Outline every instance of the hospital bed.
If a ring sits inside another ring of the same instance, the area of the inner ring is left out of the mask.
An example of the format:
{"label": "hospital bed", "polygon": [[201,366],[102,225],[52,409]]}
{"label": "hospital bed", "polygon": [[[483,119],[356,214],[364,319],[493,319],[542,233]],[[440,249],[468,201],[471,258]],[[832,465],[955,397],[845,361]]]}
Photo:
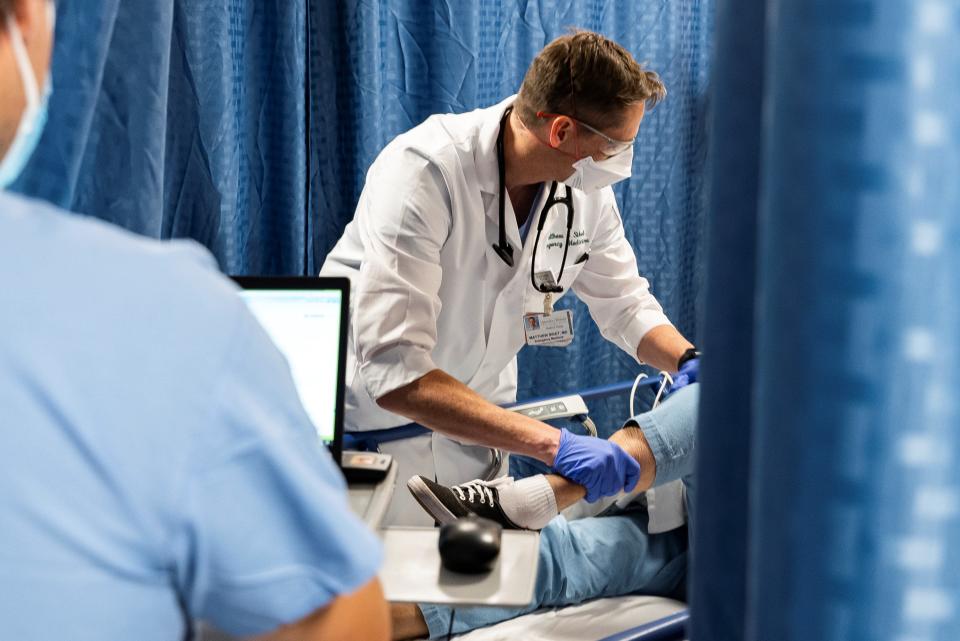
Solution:
{"label": "hospital bed", "polygon": [[[685,630],[690,615],[684,604],[667,599],[644,596],[626,596],[594,600],[563,608],[545,609],[497,624],[452,637],[458,641],[514,641],[521,639],[528,641],[678,641],[686,639]],[[638,625],[636,621],[645,621]]]}

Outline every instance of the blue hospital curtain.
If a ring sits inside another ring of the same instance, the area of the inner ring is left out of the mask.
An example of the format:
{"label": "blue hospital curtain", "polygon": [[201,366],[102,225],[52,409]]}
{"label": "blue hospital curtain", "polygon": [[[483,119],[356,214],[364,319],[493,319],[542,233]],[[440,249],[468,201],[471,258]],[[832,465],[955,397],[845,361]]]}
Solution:
{"label": "blue hospital curtain", "polygon": [[[956,0],[719,0],[716,102],[710,219],[711,244],[700,428],[698,518],[694,534],[693,641],[954,641],[960,637],[960,402],[960,302],[960,116],[960,3]],[[720,371],[744,372],[738,390]],[[743,325],[755,324],[752,340],[744,340]],[[718,265],[724,250],[733,256]]]}
{"label": "blue hospital curtain", "polygon": [[703,361],[698,432],[697,485],[698,511],[692,527],[693,560],[688,594],[694,615],[689,632],[692,641],[744,641],[747,600],[747,562],[749,547],[749,477],[752,433],[753,353],[763,85],[764,39],[760,38],[766,19],[766,0],[717,0],[716,41],[713,63],[711,134],[708,168],[709,191],[706,296],[703,324]]}
{"label": "blue hospital curtain", "polygon": [[58,4],[57,36],[53,64],[54,93],[50,107],[50,120],[38,150],[15,188],[79,213],[108,220],[140,234],[158,238],[189,237],[211,248],[225,273],[304,273],[307,247],[305,90],[306,38],[304,2],[288,0],[176,0],[165,2],[122,2],[118,0],[61,0]]}
{"label": "blue hospital curtain", "polygon": [[[669,90],[669,99],[648,114],[641,129],[632,180],[616,187],[627,235],[636,250],[640,268],[672,319],[689,335],[697,333],[695,320],[702,279],[700,271],[704,203],[705,116],[712,0],[590,0],[497,0],[349,0],[338,2],[311,0],[311,154],[312,266],[317,268],[352,216],[369,165],[388,141],[437,112],[462,112],[493,104],[517,91],[530,61],[543,46],[572,27],[598,31],[616,40],[663,77]],[[576,339],[568,349],[529,348],[521,354],[520,399],[634,377],[639,368],[628,356],[601,338],[584,306],[570,297],[561,302],[575,309]],[[612,431],[625,418],[626,404],[621,400],[592,408],[603,431]]]}
{"label": "blue hospital curtain", "polygon": [[[954,641],[960,638],[960,377],[960,111],[960,3],[955,0],[779,0],[768,21],[767,75],[758,256],[755,416],[748,640],[755,641]],[[811,91],[795,78],[798,68],[825,90]]]}

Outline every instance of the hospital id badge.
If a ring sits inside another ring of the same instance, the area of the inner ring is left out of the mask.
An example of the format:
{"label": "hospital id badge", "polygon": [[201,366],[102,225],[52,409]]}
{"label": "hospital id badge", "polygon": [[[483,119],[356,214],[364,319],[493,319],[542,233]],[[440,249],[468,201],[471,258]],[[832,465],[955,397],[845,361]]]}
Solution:
{"label": "hospital id badge", "polygon": [[548,314],[529,313],[523,317],[526,345],[560,347],[567,347],[574,339],[572,310],[564,309]]}

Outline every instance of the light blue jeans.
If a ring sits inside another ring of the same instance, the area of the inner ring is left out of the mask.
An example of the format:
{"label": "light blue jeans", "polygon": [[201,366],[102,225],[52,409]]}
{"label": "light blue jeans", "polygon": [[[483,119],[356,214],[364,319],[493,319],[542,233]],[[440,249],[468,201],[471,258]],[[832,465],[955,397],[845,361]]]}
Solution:
{"label": "light blue jeans", "polygon": [[[636,502],[624,510],[611,510],[597,517],[571,521],[558,516],[541,531],[539,566],[533,602],[522,608],[495,608],[473,607],[456,609],[453,632],[460,633],[516,617],[543,607],[554,607],[579,603],[589,599],[637,593],[684,599],[688,544],[686,527],[662,534],[648,534],[647,529],[648,512],[642,504]],[[655,487],[682,478],[687,489],[688,521],[693,518],[695,437],[699,396],[698,384],[693,384],[673,394],[657,408],[627,421],[627,426],[639,426],[643,431],[657,464]],[[442,637],[447,633],[452,608],[433,605],[419,605],[432,638]]]}

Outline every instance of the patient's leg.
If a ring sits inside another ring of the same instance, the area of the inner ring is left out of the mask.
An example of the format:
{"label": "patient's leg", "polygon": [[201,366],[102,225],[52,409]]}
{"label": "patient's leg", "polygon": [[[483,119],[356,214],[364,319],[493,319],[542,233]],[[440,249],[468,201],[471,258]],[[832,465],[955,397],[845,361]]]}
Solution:
{"label": "patient's leg", "polygon": [[[556,475],[536,475],[516,481],[504,478],[491,482],[474,481],[457,486],[445,487],[423,477],[412,477],[407,486],[423,507],[439,522],[449,522],[459,517],[474,514],[495,520],[507,527],[531,529],[541,529],[562,510],[585,497],[585,488]],[[641,476],[637,487],[642,491],[692,474],[698,390],[698,385],[694,384],[677,392],[656,409],[629,420],[624,428],[609,437],[637,460],[641,467]]]}
{"label": "patient's leg", "polygon": [[[540,474],[514,481],[509,478],[501,478],[492,482],[474,481],[456,486],[446,487],[421,476],[412,477],[407,484],[409,490],[425,510],[441,523],[472,514],[495,520],[505,527],[540,530],[563,510],[583,499],[586,494],[585,488],[558,475],[544,475]],[[652,486],[656,477],[657,461],[641,428],[628,425],[611,436],[610,440],[618,444],[640,464],[641,475],[637,488],[642,491]]]}
{"label": "patient's leg", "polygon": [[[688,486],[688,498],[692,497],[692,488],[699,385],[695,384],[676,392],[657,408],[627,421],[625,427],[609,437],[637,460],[641,467],[641,477],[637,487],[640,492],[682,478]],[[585,488],[556,475],[546,475],[543,479],[553,489],[557,511],[563,510],[585,497]],[[499,489],[505,513],[516,512],[517,524],[536,530],[536,523],[542,523],[546,515],[533,514],[537,519],[530,519],[522,493],[518,496],[509,485]],[[535,487],[536,476],[518,483],[528,482]]]}
{"label": "patient's leg", "polygon": [[[641,465],[641,475],[637,488],[640,492],[652,486],[656,477],[656,461],[642,430],[638,427],[625,427],[610,436],[609,440],[615,442],[636,460]],[[585,488],[558,475],[545,475],[546,479],[554,493],[558,510],[562,510],[583,499],[586,494]]]}
{"label": "patient's leg", "polygon": [[[561,511],[583,499],[586,494],[585,488],[559,475],[536,475],[510,484],[502,485],[497,488],[500,507],[509,520],[522,528],[531,529],[541,529]],[[619,445],[641,465],[641,476],[636,489],[642,491],[651,488],[656,477],[656,460],[642,430],[638,427],[628,426],[614,433],[609,439]],[[554,501],[533,500],[537,495],[548,491],[552,492]]]}

